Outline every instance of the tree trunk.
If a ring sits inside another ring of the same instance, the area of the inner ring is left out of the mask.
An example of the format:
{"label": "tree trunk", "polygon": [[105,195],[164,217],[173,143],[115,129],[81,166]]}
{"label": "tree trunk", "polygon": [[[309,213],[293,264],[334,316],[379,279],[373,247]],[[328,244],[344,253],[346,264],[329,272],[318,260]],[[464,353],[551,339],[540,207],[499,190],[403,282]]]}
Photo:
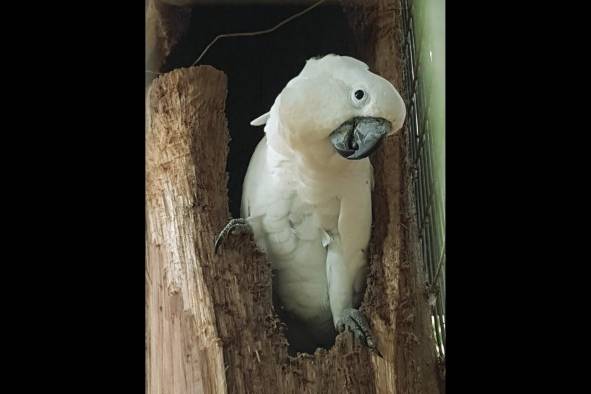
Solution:
{"label": "tree trunk", "polygon": [[[366,294],[361,308],[367,315],[383,358],[370,353],[347,332],[338,336],[335,346],[329,350],[318,350],[315,355],[288,356],[282,325],[273,312],[271,293],[271,270],[265,256],[256,251],[250,235],[231,236],[217,257],[213,252],[213,240],[229,219],[226,165],[229,137],[225,116],[226,76],[209,65],[175,70],[154,80],[148,94],[147,174],[146,187],[147,198],[146,335],[147,393],[439,393],[429,314],[419,263],[411,190],[409,182],[404,130],[395,137],[387,140],[372,158],[375,170],[374,225],[370,247],[370,270]],[[375,1],[376,8],[360,6],[358,17],[379,18],[379,28],[368,33],[375,41],[370,66],[397,86],[402,86],[399,73],[400,51],[396,38],[395,19],[386,1]]]}
{"label": "tree trunk", "polygon": [[227,154],[227,132],[223,110],[226,92],[226,77],[209,66],[197,69],[177,70],[156,79],[149,91],[147,154],[147,277],[147,372],[149,393],[223,393],[227,384],[224,374],[223,351],[216,326],[215,303],[211,286],[209,265],[218,262],[213,260],[210,235],[226,215],[221,198],[225,193],[224,161],[219,159]]}

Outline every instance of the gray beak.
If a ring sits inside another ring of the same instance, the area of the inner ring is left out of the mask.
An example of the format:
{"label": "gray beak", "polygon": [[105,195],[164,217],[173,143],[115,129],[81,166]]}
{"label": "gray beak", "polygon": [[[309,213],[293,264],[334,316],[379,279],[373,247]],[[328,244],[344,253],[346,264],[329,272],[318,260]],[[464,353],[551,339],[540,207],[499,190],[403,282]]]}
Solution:
{"label": "gray beak", "polygon": [[345,158],[351,160],[357,160],[362,159],[368,156],[378,147],[381,140],[390,132],[392,125],[388,120],[382,118],[368,117],[354,117],[344,123],[332,132],[330,136],[330,141],[339,154]]}

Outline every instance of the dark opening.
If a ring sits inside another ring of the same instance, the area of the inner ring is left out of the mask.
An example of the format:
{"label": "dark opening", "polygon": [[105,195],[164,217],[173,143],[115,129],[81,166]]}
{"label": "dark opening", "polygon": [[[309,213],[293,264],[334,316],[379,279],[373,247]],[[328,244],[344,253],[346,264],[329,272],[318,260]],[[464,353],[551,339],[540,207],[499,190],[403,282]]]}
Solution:
{"label": "dark opening", "polygon": [[[240,217],[240,209],[242,184],[252,153],[264,134],[263,127],[250,126],[250,121],[267,112],[287,82],[300,72],[307,59],[332,53],[360,58],[355,52],[354,39],[345,14],[339,5],[325,3],[269,34],[251,37],[222,38],[211,47],[199,63],[210,65],[225,72],[228,77],[228,91],[226,113],[231,140],[227,165],[229,176],[229,202],[232,217]],[[161,71],[166,72],[176,68],[190,66],[214,37],[219,34],[262,30],[270,28],[290,16],[307,8],[310,4],[300,5],[287,4],[243,5],[207,5],[194,7],[188,31],[172,53]],[[280,316],[288,325],[288,340],[290,340],[289,323],[284,316]],[[292,349],[293,350],[313,352],[315,349]]]}
{"label": "dark opening", "polygon": [[[250,121],[268,111],[276,98],[288,81],[300,72],[306,60],[312,57],[331,53],[354,56],[353,38],[344,13],[339,5],[321,5],[269,34],[251,37],[222,38],[211,47],[200,62],[224,71],[228,77],[228,91],[226,111],[231,139],[228,161],[230,210],[233,217],[239,217],[242,182],[251,156],[257,144],[264,135],[263,128],[249,126]],[[163,68],[164,72],[191,65],[211,40],[218,34],[261,30],[269,28],[310,5],[220,5],[196,6],[193,10],[188,31],[169,58]]]}

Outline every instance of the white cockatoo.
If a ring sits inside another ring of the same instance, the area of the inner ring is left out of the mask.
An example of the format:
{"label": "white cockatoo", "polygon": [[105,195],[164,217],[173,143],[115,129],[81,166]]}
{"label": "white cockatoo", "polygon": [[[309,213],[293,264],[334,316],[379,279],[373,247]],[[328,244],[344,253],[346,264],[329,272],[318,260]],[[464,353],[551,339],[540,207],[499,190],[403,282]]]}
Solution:
{"label": "white cockatoo", "polygon": [[216,249],[227,234],[236,229],[252,231],[257,246],[267,254],[273,270],[273,292],[287,325],[289,343],[294,350],[312,352],[319,346],[327,346],[334,342],[335,332],[348,328],[369,347],[376,349],[366,318],[357,310],[366,281],[367,263],[366,249],[369,241],[372,221],[371,194],[373,185],[372,168],[368,156],[383,138],[401,129],[406,115],[404,102],[394,86],[385,79],[371,72],[366,64],[351,57],[328,55],[308,60],[300,74],[290,81],[276,99],[270,111],[252,121],[251,126],[264,126],[265,135],[258,145],[251,159],[243,185],[241,211],[242,218],[231,220],[216,241]]}

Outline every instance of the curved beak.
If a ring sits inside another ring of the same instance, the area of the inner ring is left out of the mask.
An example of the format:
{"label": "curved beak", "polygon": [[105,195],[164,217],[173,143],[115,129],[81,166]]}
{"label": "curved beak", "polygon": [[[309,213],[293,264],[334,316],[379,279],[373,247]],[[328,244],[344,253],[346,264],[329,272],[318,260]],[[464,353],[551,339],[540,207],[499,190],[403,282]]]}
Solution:
{"label": "curved beak", "polygon": [[339,154],[345,158],[351,160],[357,160],[362,159],[370,155],[379,145],[382,140],[390,131],[392,126],[390,122],[384,118],[368,117],[354,117],[344,123],[332,132],[330,136],[331,143]]}

